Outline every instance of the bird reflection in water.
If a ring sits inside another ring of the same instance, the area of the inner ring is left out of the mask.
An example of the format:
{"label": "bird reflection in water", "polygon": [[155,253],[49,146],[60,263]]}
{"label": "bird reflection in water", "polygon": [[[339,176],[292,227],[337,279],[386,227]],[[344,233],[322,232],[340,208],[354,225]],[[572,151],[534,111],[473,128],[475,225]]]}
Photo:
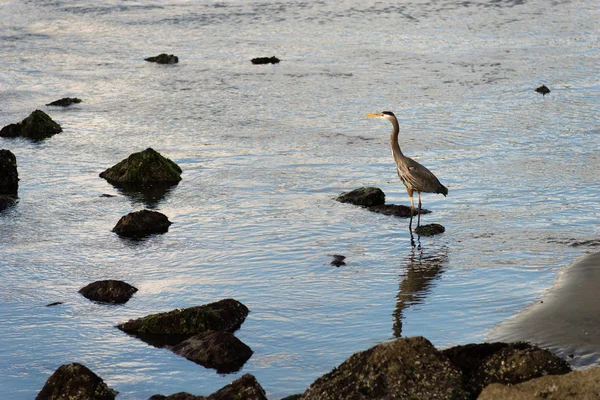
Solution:
{"label": "bird reflection in water", "polygon": [[402,337],[402,325],[403,313],[405,309],[414,304],[418,304],[423,302],[425,297],[436,280],[440,278],[448,262],[447,247],[442,248],[432,249],[425,252],[421,249],[412,249],[410,254],[406,260],[406,269],[404,273],[401,277],[395,310],[393,314],[394,318],[393,330],[394,336],[398,338]]}

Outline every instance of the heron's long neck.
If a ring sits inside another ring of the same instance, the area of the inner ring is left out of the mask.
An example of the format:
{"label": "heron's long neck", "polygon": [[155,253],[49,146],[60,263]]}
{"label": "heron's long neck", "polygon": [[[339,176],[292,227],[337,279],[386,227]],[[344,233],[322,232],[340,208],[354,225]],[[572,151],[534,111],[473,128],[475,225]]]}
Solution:
{"label": "heron's long neck", "polygon": [[393,128],[392,133],[390,137],[390,144],[392,151],[393,156],[396,161],[405,157],[402,152],[398,142],[399,126],[398,121],[394,118],[395,119],[391,119],[391,121]]}

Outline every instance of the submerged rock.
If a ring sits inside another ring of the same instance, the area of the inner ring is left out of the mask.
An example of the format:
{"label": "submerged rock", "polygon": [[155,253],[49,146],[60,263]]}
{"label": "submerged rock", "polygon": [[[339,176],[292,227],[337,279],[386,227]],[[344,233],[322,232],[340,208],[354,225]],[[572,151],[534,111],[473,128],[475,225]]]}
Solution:
{"label": "submerged rock", "polygon": [[316,380],[301,397],[302,400],[317,399],[321,400],[370,399],[446,399],[450,400],[468,399],[467,394],[462,387],[462,373],[424,337],[401,338],[392,342],[380,344],[365,351],[354,354],[331,372]]}
{"label": "submerged rock", "polygon": [[45,307],[51,307],[59,305],[64,304],[63,302],[53,302],[45,305],[47,306]]}
{"label": "submerged rock", "polygon": [[123,237],[138,238],[142,238],[152,234],[164,233],[167,232],[171,223],[165,215],[159,212],[146,210],[141,210],[139,211],[130,213],[122,217],[115,226],[112,231]]}
{"label": "submerged rock", "polygon": [[274,56],[270,57],[260,57],[251,59],[252,64],[258,65],[261,64],[275,64],[281,62],[279,61],[281,60]]}
{"label": "submerged rock", "polygon": [[233,299],[225,299],[214,303],[150,315],[117,325],[117,328],[127,333],[134,335],[151,344],[157,346],[174,345],[192,336],[209,331],[222,331],[233,332],[241,326],[249,312],[248,307]]}
{"label": "submerged rock", "polygon": [[55,122],[45,113],[39,110],[34,110],[29,116],[19,123],[15,124],[10,124],[4,127],[0,131],[0,137],[15,137],[19,136],[28,138],[32,140],[41,140],[62,132],[61,126]]}
{"label": "submerged rock", "polygon": [[550,93],[550,92],[549,88],[544,85],[541,86],[535,89],[535,91],[543,95]]}
{"label": "submerged rock", "polygon": [[100,377],[83,365],[76,363],[63,365],[60,367],[49,377],[41,391],[36,395],[36,400],[114,400],[118,392],[108,387]]}
{"label": "submerged rock", "polygon": [[[368,207],[368,210],[373,212],[382,214],[395,216],[401,218],[410,218],[411,214],[411,207],[410,207],[404,205],[384,204],[380,205]],[[428,214],[432,211],[425,209],[421,209],[421,214]],[[413,215],[413,216],[417,216],[419,210],[415,209]]]}
{"label": "submerged rock", "polygon": [[124,282],[116,280],[103,280],[91,283],[79,290],[79,293],[90,300],[99,302],[115,304],[124,304],[129,300],[138,289]]}
{"label": "submerged rock", "polygon": [[16,157],[10,150],[0,149],[0,195],[16,195],[18,191],[18,180],[19,182],[17,167],[17,162]]}
{"label": "submerged rock", "polygon": [[421,225],[416,228],[415,231],[418,235],[425,236],[432,236],[445,232],[445,227],[439,224],[435,223],[430,223],[432,224]]}
{"label": "submerged rock", "polygon": [[218,373],[228,373],[237,372],[252,355],[253,351],[250,348],[231,333],[223,331],[208,331],[191,337],[178,344],[171,348],[173,352],[207,368],[211,368],[216,369]]}
{"label": "submerged rock", "polygon": [[82,103],[82,100],[78,98],[72,98],[66,97],[68,98],[62,98],[53,102],[46,104],[46,106],[59,106],[66,107],[72,104]]}
{"label": "submerged rock", "polygon": [[375,187],[363,187],[356,189],[349,192],[345,192],[338,196],[336,200],[343,203],[349,203],[360,206],[367,207],[382,205],[385,203],[385,196],[384,192],[380,189]]}
{"label": "submerged rock", "polygon": [[177,393],[169,396],[158,395],[154,395],[148,400],[267,400],[266,394],[264,390],[253,375],[249,374],[245,374],[209,396],[208,397],[192,395],[188,393],[184,392]]}
{"label": "submerged rock", "polygon": [[338,267],[343,266],[347,265],[346,264],[344,260],[346,259],[346,256],[334,254],[333,256],[332,254],[333,259],[330,263],[330,265]]}
{"label": "submerged rock", "polygon": [[102,172],[99,176],[105,179],[112,184],[117,186],[124,185],[140,185],[157,183],[174,184],[178,183],[181,179],[182,170],[176,163],[169,159],[164,157],[153,149],[149,148],[141,152],[131,154],[128,158],[123,160],[112,167]]}
{"label": "submerged rock", "polygon": [[145,61],[154,62],[158,63],[159,64],[174,64],[179,62],[178,57],[172,54],[171,54],[162,53],[157,56],[145,58]]}

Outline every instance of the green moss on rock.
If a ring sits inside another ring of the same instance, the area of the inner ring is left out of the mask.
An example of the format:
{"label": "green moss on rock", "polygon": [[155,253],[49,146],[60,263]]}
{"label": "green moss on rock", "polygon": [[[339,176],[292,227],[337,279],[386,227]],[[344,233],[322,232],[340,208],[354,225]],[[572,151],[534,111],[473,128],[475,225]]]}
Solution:
{"label": "green moss on rock", "polygon": [[36,397],[36,400],[114,400],[118,392],[108,387],[100,377],[83,365],[78,363],[62,365],[49,378],[42,389]]}
{"label": "green moss on rock", "polygon": [[169,159],[164,157],[153,149],[149,148],[141,152],[131,154],[128,158],[123,160],[112,167],[100,173],[100,177],[104,178],[111,183],[117,185],[157,183],[174,184],[178,183],[181,179],[182,170],[176,163]]}
{"label": "green moss on rock", "polygon": [[360,206],[367,207],[382,205],[385,203],[385,196],[384,192],[380,189],[375,187],[363,187],[356,189],[349,192],[345,192],[338,196],[336,200],[343,203],[349,203]]}
{"label": "green moss on rock", "polygon": [[36,110],[29,115],[29,116],[19,123],[6,126],[0,130],[0,136],[5,137],[15,137],[19,136],[28,138],[32,140],[41,140],[62,132],[62,129],[60,125],[52,120],[47,114],[40,110]]}

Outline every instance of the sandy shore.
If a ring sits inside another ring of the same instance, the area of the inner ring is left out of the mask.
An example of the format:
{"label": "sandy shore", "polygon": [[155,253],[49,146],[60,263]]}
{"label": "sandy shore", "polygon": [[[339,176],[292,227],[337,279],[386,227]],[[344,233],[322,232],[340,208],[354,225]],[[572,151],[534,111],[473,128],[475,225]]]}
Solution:
{"label": "sandy shore", "polygon": [[575,367],[584,367],[592,365],[600,365],[600,252],[581,257],[561,270],[553,286],[542,299],[521,313],[497,326],[486,339],[490,342],[499,341],[527,341],[549,349],[566,360]]}

